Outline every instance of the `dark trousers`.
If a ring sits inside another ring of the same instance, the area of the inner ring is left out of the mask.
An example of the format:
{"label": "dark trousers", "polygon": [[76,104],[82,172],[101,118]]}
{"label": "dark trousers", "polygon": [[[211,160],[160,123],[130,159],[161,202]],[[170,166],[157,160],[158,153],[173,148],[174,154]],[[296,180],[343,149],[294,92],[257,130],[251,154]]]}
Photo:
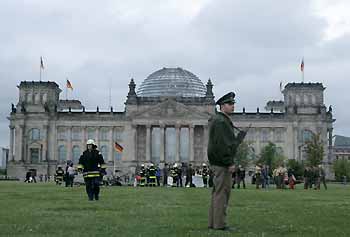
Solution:
{"label": "dark trousers", "polygon": [[167,186],[168,184],[168,176],[164,175],[166,176],[163,176],[163,186]]}
{"label": "dark trousers", "polygon": [[204,187],[208,187],[208,176],[204,176],[202,177],[203,181]]}
{"label": "dark trousers", "polygon": [[84,178],[85,183],[86,187],[86,191],[88,195],[89,200],[93,200],[95,197],[95,200],[99,200],[100,184],[100,177],[92,177],[90,178]]}
{"label": "dark trousers", "polygon": [[223,228],[226,226],[227,207],[229,203],[230,195],[232,184],[232,174],[227,167],[211,166],[214,173],[213,186],[210,205],[209,210],[209,214],[208,227],[216,229]]}
{"label": "dark trousers", "polygon": [[189,185],[189,187],[192,187],[193,186],[192,181],[192,175],[188,175],[187,177],[186,175],[186,179],[185,186]]}
{"label": "dark trousers", "polygon": [[243,183],[243,187],[245,190],[246,187],[245,182],[245,178],[243,177],[238,177],[238,184],[237,188],[240,189],[240,187],[241,181]]}
{"label": "dark trousers", "polygon": [[64,186],[69,187],[67,186],[73,187],[74,177],[74,175],[67,175],[66,178],[65,183],[66,181],[66,185]]}

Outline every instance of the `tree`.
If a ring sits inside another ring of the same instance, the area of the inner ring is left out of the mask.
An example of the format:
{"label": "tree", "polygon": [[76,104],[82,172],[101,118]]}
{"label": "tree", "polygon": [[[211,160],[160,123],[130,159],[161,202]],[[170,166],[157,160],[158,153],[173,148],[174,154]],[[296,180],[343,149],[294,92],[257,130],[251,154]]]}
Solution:
{"label": "tree", "polygon": [[251,148],[249,143],[243,141],[239,146],[235,157],[235,162],[237,165],[241,165],[243,167],[247,167],[252,159]]}
{"label": "tree", "polygon": [[270,172],[274,169],[283,164],[285,158],[282,153],[283,152],[278,152],[278,150],[275,144],[271,142],[269,142],[261,151],[260,157],[258,161],[258,163],[264,164],[269,166],[270,170]]}
{"label": "tree", "polygon": [[305,148],[306,152],[307,161],[308,165],[313,166],[318,166],[322,162],[324,154],[324,150],[322,141],[320,137],[320,134],[313,134],[310,140],[305,142],[306,146]]}
{"label": "tree", "polygon": [[349,161],[345,159],[338,159],[340,160],[336,160],[333,164],[333,168],[335,175],[337,181],[342,181],[344,176],[346,176],[348,181],[350,178],[350,161]]}
{"label": "tree", "polygon": [[291,159],[287,161],[287,165],[288,169],[292,169],[293,171],[294,176],[299,180],[300,178],[301,180],[304,174],[304,172],[305,166],[304,168],[304,163],[296,160],[295,159]]}

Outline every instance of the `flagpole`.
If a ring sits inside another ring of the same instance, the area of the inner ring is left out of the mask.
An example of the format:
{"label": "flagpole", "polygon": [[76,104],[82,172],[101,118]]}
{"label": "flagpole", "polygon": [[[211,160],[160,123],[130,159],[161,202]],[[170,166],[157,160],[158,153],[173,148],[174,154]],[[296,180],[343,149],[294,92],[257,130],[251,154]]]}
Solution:
{"label": "flagpole", "polygon": [[302,81],[304,84],[304,70],[303,68],[302,75]]}
{"label": "flagpole", "polygon": [[41,81],[42,73],[42,69],[40,64],[39,68],[40,66],[40,76],[39,81]]}
{"label": "flagpole", "polygon": [[111,107],[111,88],[112,82],[111,84],[111,79],[109,79],[109,110]]}

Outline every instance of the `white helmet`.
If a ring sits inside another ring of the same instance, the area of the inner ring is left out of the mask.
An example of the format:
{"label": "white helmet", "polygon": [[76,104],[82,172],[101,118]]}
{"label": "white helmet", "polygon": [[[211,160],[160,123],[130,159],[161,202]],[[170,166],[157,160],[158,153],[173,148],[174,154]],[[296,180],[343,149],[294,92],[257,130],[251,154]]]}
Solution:
{"label": "white helmet", "polygon": [[202,166],[206,166],[205,162],[204,164],[203,162]]}
{"label": "white helmet", "polygon": [[89,145],[95,145],[95,141],[92,139],[88,139],[86,144]]}
{"label": "white helmet", "polygon": [[178,164],[176,162],[173,166],[174,168],[178,167]]}

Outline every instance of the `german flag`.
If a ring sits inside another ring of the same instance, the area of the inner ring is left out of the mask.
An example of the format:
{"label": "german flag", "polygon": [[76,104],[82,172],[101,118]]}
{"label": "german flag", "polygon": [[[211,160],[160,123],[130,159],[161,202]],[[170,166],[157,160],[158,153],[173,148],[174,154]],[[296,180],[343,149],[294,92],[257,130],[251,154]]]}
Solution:
{"label": "german flag", "polygon": [[70,81],[67,79],[66,85],[67,87],[68,88],[72,90],[73,90],[73,87]]}
{"label": "german flag", "polygon": [[122,153],[124,148],[122,146],[116,142],[115,141],[114,147],[117,152]]}

